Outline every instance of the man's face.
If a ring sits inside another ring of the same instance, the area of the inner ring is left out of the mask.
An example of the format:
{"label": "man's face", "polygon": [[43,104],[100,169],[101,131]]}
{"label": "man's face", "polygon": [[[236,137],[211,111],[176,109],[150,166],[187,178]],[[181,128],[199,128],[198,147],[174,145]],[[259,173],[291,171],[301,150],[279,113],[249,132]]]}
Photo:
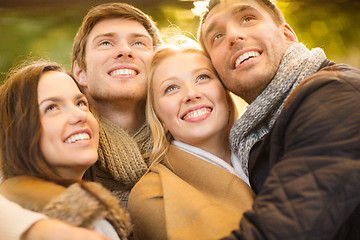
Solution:
{"label": "man's face", "polygon": [[82,71],[80,75],[80,84],[85,86],[87,96],[95,101],[134,101],[145,100],[146,96],[146,79],[147,81],[146,69],[147,63],[153,52],[153,46],[151,37],[142,24],[137,21],[117,18],[118,19],[109,19],[103,20],[97,23],[92,30],[89,35],[86,46],[86,55],[85,59],[86,65],[86,72]]}
{"label": "man's face", "polygon": [[256,1],[250,0],[239,0],[234,3],[224,3],[216,5],[209,13],[201,29],[203,36],[205,47],[209,54],[215,68],[226,87],[231,91],[245,100],[250,103],[262,92],[274,76],[278,68],[283,55],[289,45],[297,40],[295,35],[291,29],[287,24],[276,25],[269,13],[260,5]]}

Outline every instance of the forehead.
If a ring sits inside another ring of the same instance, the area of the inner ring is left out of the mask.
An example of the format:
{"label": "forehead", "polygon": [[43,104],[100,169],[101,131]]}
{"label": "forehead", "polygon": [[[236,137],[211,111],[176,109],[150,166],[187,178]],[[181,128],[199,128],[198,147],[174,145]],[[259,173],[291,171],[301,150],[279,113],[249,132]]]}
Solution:
{"label": "forehead", "polygon": [[269,15],[268,11],[260,4],[254,0],[239,0],[235,1],[224,1],[218,4],[210,10],[207,16],[201,29],[204,35],[216,27],[220,22],[226,18],[234,16],[242,12],[247,10],[251,10],[256,11],[264,15]]}
{"label": "forehead", "polygon": [[112,33],[123,34],[139,34],[147,36],[151,39],[150,35],[143,25],[139,22],[135,20],[133,20],[122,18],[114,18],[110,19],[105,19],[100,21],[96,23],[92,30],[90,31],[89,38],[90,39],[102,34]]}
{"label": "forehead", "polygon": [[73,79],[67,74],[62,72],[54,71],[50,71],[42,74],[39,81],[38,88],[38,97],[39,101],[50,96],[57,95],[63,95],[67,93],[80,92],[80,91],[77,86]]}
{"label": "forehead", "polygon": [[162,78],[168,78],[172,76],[177,76],[201,69],[205,69],[213,70],[212,63],[211,65],[210,59],[201,53],[195,52],[181,52],[174,55],[172,55],[163,59],[155,70],[154,75],[155,75],[154,80]]}

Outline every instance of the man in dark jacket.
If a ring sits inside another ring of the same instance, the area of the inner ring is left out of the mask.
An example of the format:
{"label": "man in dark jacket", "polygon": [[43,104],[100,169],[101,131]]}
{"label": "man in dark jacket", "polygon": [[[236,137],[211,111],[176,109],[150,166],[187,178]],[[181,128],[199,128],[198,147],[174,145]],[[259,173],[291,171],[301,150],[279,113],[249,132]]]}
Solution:
{"label": "man in dark jacket", "polygon": [[240,229],[234,231],[227,239],[360,239],[360,70],[346,65],[337,65],[327,60],[323,51],[317,48],[310,51],[298,41],[294,32],[286,22],[280,10],[269,0],[212,0],[209,4],[209,9],[203,17],[200,27],[199,39],[204,49],[209,55],[224,85],[231,91],[249,103],[249,107],[232,128],[230,138],[233,150],[238,156],[245,172],[249,177],[251,185],[257,195],[252,211],[246,212],[240,224]]}

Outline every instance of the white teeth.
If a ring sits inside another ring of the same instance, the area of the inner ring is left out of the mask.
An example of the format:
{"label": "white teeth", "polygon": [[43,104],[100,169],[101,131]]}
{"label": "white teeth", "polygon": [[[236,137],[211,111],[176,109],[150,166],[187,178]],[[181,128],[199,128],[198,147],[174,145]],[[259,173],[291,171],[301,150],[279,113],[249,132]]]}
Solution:
{"label": "white teeth", "polygon": [[85,133],[79,133],[81,134],[77,134],[73,135],[67,139],[66,138],[65,143],[72,143],[84,140],[86,140],[90,139],[90,138],[89,134]]}
{"label": "white teeth", "polygon": [[110,76],[125,75],[136,75],[136,71],[132,69],[127,69],[123,68],[125,69],[118,69],[114,71],[110,72]]}
{"label": "white teeth", "polygon": [[191,119],[192,118],[196,118],[204,115],[212,111],[210,110],[212,109],[206,108],[202,108],[194,111],[192,111],[186,114],[183,118],[185,120]]}
{"label": "white teeth", "polygon": [[256,51],[251,51],[247,52],[238,57],[236,61],[235,62],[235,68],[240,65],[243,61],[248,59],[251,58],[255,57],[260,56],[260,53]]}

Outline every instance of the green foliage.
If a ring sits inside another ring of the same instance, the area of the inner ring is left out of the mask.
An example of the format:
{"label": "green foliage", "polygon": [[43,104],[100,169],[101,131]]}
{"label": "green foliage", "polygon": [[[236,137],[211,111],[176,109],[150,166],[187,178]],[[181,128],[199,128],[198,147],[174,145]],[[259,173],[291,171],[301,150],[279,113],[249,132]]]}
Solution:
{"label": "green foliage", "polygon": [[[91,6],[85,3],[77,5],[73,5],[68,8],[61,7],[55,8],[46,7],[10,9],[0,8],[0,83],[4,80],[6,72],[14,65],[29,56],[46,58],[63,64],[66,68],[70,68],[72,41],[83,17]],[[329,59],[350,64],[360,68],[360,4],[356,1],[337,0],[319,1],[304,0],[300,1],[293,1],[279,0],[278,5],[284,13],[285,17],[296,33],[300,41],[306,44],[309,48],[318,47],[324,48]],[[193,6],[191,1],[160,1],[149,6],[142,6],[142,10],[152,16],[163,34],[184,33],[189,36],[196,36],[199,18],[193,16],[190,10]]]}
{"label": "green foliage", "polygon": [[322,47],[325,51],[329,59],[339,63],[341,62],[360,67],[360,3],[357,1],[348,1],[344,0],[332,1],[314,1],[305,0],[301,1],[281,1],[277,4],[282,10],[288,23],[292,26],[298,37],[299,41],[305,43],[309,48]]}

